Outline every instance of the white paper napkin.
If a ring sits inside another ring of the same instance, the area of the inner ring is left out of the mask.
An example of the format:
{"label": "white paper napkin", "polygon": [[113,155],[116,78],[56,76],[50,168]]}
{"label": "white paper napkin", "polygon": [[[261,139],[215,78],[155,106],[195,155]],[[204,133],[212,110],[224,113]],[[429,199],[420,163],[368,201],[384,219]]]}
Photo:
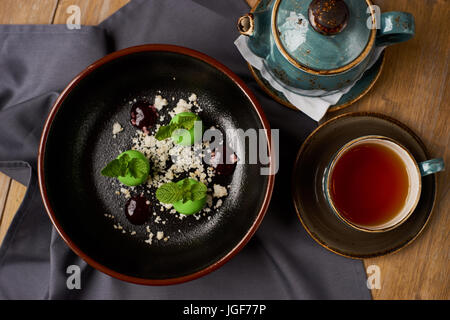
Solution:
{"label": "white paper napkin", "polygon": [[[246,61],[255,68],[259,70],[263,78],[267,80],[274,89],[283,93],[287,100],[301,111],[316,121],[319,121],[325,114],[330,106],[335,105],[344,94],[348,93],[357,81],[361,79],[362,75],[354,82],[348,86],[340,90],[334,91],[312,90],[303,90],[285,85],[280,83],[279,80],[275,79],[269,71],[264,60],[256,55],[249,49],[248,42],[249,38],[247,36],[241,35],[234,42],[239,51]],[[377,47],[366,70],[371,68],[379,58],[385,47]]]}

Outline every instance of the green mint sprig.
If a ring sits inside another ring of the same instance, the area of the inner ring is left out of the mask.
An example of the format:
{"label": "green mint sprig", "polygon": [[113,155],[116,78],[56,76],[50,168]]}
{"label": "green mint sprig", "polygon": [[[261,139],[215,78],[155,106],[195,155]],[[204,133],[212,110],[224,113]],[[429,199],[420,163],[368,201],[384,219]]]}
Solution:
{"label": "green mint sprig", "polygon": [[180,115],[177,122],[171,122],[167,125],[165,126],[161,126],[155,136],[156,139],[160,141],[171,137],[174,132],[179,129],[182,129],[191,130],[194,126],[195,121],[198,121],[198,116],[193,113],[189,113],[191,114]]}
{"label": "green mint sprig", "polygon": [[102,169],[101,174],[108,177],[124,177],[129,174],[134,178],[139,179],[143,178],[147,173],[147,166],[146,162],[142,159],[136,158],[131,158],[128,154],[124,154],[118,158],[113,160],[107,164],[105,168]]}
{"label": "green mint sprig", "polygon": [[[206,197],[207,188],[204,184],[192,179],[186,178],[182,180],[182,183],[178,183],[170,182],[163,185],[158,188],[156,192],[156,197],[160,202],[168,204],[172,204],[178,201],[182,200],[183,204],[190,200],[193,201],[200,200]],[[192,182],[195,181],[195,183]]]}

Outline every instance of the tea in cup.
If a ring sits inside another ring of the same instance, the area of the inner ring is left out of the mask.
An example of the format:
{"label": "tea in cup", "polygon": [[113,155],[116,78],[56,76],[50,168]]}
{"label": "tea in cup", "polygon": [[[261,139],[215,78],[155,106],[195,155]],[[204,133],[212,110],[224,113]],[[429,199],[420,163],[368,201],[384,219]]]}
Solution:
{"label": "tea in cup", "polygon": [[444,169],[443,159],[435,159],[417,163],[409,151],[403,146],[394,140],[383,136],[364,136],[351,141],[346,144],[334,155],[325,171],[323,179],[323,189],[327,202],[334,213],[347,224],[359,230],[369,232],[381,232],[391,230],[399,226],[408,219],[416,207],[420,199],[422,184],[422,176],[438,172]]}

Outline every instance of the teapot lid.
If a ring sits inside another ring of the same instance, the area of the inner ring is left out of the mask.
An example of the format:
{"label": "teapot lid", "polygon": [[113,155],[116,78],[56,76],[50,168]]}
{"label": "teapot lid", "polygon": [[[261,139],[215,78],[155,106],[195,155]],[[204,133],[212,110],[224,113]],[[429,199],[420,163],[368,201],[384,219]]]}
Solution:
{"label": "teapot lid", "polygon": [[376,28],[369,28],[369,22],[374,23],[375,16],[373,11],[368,8],[373,5],[370,0],[276,0],[273,8],[272,19],[272,31],[278,48],[293,65],[313,74],[333,74],[343,72],[358,64],[369,54],[375,41]]}

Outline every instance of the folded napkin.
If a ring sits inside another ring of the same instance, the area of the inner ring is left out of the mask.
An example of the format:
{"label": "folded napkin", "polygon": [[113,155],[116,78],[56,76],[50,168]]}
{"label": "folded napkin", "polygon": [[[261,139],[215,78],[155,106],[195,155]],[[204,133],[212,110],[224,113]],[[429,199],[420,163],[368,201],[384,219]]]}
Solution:
{"label": "folded napkin", "polygon": [[[320,121],[326,113],[329,107],[336,104],[342,96],[350,91],[356,83],[356,82],[360,80],[363,74],[353,83],[340,90],[333,91],[315,90],[303,90],[283,84],[276,80],[268,68],[264,60],[253,53],[248,46],[249,37],[241,35],[234,42],[239,51],[248,63],[260,71],[262,77],[268,81],[272,87],[283,94],[289,102],[307,115],[316,121]],[[378,59],[383,51],[385,47],[377,47],[371,58],[370,62],[366,70],[370,69]]]}
{"label": "folded napkin", "polygon": [[[300,112],[279,106],[276,102],[268,98],[253,79],[243,59],[233,45],[237,33],[234,22],[249,9],[243,0],[212,1],[208,0],[134,0],[97,27],[81,26],[81,29],[69,30],[65,25],[45,26],[0,26],[0,161],[0,170],[29,183],[26,196],[0,248],[0,299],[285,299],[370,299],[363,262],[336,255],[326,250],[312,240],[298,221],[290,195],[291,174],[297,151],[308,134],[316,128],[317,123]],[[107,53],[127,47],[147,43],[165,43],[185,46],[204,52],[228,66],[244,80],[256,94],[273,128],[280,129],[280,165],[270,206],[262,224],[245,248],[221,268],[201,278],[182,284],[160,287],[142,286],[120,281],[95,270],[70,250],[52,226],[42,203],[36,179],[36,158],[40,134],[46,116],[59,93],[78,72]],[[77,265],[81,270],[81,289],[70,289],[65,285],[68,277],[67,267]],[[31,171],[31,176],[24,175],[22,170]]]}

